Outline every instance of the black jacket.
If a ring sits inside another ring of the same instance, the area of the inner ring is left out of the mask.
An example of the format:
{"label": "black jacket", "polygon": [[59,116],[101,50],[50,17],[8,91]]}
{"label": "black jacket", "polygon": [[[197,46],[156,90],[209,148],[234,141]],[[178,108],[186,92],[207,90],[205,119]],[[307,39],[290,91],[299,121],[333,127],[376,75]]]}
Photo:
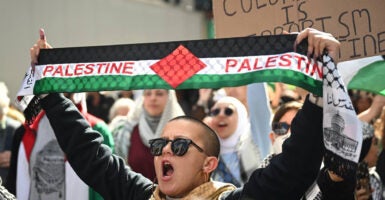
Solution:
{"label": "black jacket", "polygon": [[[102,139],[101,135],[94,131],[78,111],[71,101],[58,94],[50,94],[42,100],[42,106],[45,111],[61,147],[66,154],[71,165],[81,179],[106,199],[122,200],[127,199],[149,199],[152,193],[154,185],[151,181],[139,174],[129,170],[126,166],[123,159],[113,154],[109,148],[102,144]],[[223,195],[224,199],[259,199],[263,200],[270,199],[289,199],[298,200],[315,180],[319,171],[324,149],[322,135],[322,109],[311,103],[307,100],[293,121],[291,129],[292,134],[290,138],[286,140],[283,146],[283,153],[274,157],[269,166],[263,169],[259,169],[254,172],[247,183],[243,187]]]}

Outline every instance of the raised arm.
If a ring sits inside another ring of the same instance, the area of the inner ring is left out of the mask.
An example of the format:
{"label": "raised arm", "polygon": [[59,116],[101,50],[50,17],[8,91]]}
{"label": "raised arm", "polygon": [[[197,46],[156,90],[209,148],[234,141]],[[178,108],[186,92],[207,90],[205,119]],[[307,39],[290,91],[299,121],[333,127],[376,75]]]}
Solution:
{"label": "raised arm", "polygon": [[[244,197],[253,199],[257,198],[266,199],[299,199],[316,179],[319,171],[324,152],[322,120],[323,118],[323,109],[317,105],[322,105],[322,100],[317,101],[311,93],[305,101],[303,108],[297,114],[292,123],[291,130],[291,136],[283,144],[283,152],[272,159],[266,168],[256,170],[244,187],[243,192]],[[299,33],[297,37],[296,44],[300,43],[302,40],[307,39],[308,43],[308,57],[316,58],[322,55],[324,51],[336,61],[340,43],[330,34],[321,32],[314,29],[306,29]]]}
{"label": "raised arm", "polygon": [[123,159],[117,156],[113,155],[111,149],[107,146],[103,144],[103,138],[100,133],[92,129],[87,121],[83,117],[72,102],[60,94],[50,94],[41,101],[42,106],[45,111],[47,116],[54,131],[60,146],[65,153],[70,164],[81,179],[99,193],[106,199],[126,199],[137,195],[137,199],[145,199],[152,193],[152,182],[141,175],[129,170],[125,164]]}
{"label": "raised arm", "polygon": [[[41,95],[41,104],[46,113],[60,146],[65,153],[68,160],[72,167],[80,178],[87,184],[104,197],[104,199],[148,199],[152,192],[153,183],[141,175],[130,170],[125,164],[122,158],[114,155],[109,147],[103,144],[103,138],[100,133],[92,129],[87,121],[72,102],[61,94]],[[52,48],[47,42],[44,30],[40,29],[40,37],[34,46],[30,49],[31,61],[32,66],[36,65],[37,63],[40,50],[46,48]]]}

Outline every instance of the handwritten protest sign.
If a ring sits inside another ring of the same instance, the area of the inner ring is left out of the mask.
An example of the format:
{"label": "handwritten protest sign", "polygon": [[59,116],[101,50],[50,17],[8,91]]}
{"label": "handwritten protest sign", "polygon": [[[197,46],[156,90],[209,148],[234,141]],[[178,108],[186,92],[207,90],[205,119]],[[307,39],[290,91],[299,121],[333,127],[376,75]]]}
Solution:
{"label": "handwritten protest sign", "polygon": [[385,54],[385,0],[370,0],[366,1],[354,0],[324,0],[322,1],[310,0],[213,0],[214,19],[216,36],[217,38],[247,36],[250,35],[271,35],[280,34],[284,31],[293,32],[298,32],[308,27],[312,27],[319,30],[332,33],[341,43],[340,61],[350,60],[359,58]]}

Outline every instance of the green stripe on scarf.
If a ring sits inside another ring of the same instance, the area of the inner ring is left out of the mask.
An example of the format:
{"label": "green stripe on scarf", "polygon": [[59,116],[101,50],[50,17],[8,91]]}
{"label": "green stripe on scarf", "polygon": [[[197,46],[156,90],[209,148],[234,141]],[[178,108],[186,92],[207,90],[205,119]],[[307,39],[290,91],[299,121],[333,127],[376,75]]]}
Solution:
{"label": "green stripe on scarf", "polygon": [[[158,88],[159,89],[173,89],[170,85],[157,75],[144,75],[130,76],[113,75],[109,76],[91,76],[76,78],[46,78],[36,81],[34,89],[34,94],[41,94],[53,92],[71,92],[88,91],[121,90],[150,89]],[[198,74],[193,76],[185,81],[175,89],[221,88],[225,86],[230,87],[245,85],[257,82],[284,82],[290,84],[299,86],[319,96],[322,96],[322,83],[321,81],[310,78],[302,73],[290,70],[277,69],[267,70],[240,74],[218,75],[204,75]]]}

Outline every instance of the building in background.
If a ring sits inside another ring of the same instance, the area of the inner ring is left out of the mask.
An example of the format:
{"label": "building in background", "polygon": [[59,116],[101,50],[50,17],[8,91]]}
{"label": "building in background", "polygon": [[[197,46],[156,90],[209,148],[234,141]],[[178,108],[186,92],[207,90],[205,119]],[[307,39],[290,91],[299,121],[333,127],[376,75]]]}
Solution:
{"label": "building in background", "polygon": [[107,0],[69,0],[65,1],[57,0],[46,1],[42,0],[22,0],[18,1],[0,1],[0,26],[3,27],[0,51],[0,80],[8,85],[11,99],[15,97],[30,61],[29,48],[35,43],[39,28],[45,28],[48,42],[55,47],[88,46],[155,42],[202,39],[209,38],[206,7],[210,9],[211,1],[207,0]]}

